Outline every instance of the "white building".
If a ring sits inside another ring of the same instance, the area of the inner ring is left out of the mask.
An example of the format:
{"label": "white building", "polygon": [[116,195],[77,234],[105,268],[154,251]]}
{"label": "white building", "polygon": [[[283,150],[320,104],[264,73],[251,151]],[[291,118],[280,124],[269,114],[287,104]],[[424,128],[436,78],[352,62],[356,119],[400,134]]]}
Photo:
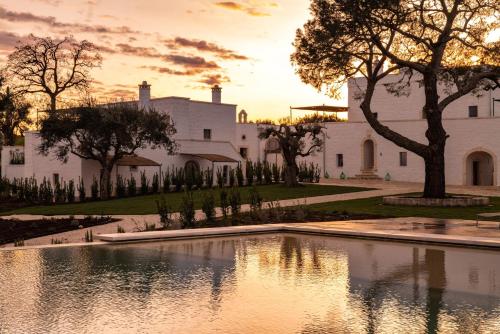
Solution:
{"label": "white building", "polygon": [[[227,171],[248,158],[254,161],[282,162],[274,140],[262,141],[258,139],[259,125],[247,122],[247,112],[241,111],[237,116],[237,105],[222,103],[221,89],[217,86],[212,88],[212,102],[195,101],[188,98],[170,97],[151,99],[150,86],[144,81],[139,87],[139,105],[170,114],[178,131],[174,138],[179,146],[177,154],[169,155],[162,149],[147,149],[136,152],[139,157],[123,159],[112,173],[128,178],[132,174],[137,180],[142,170],[150,177],[161,169],[189,166],[202,169],[211,168]],[[326,123],[325,150],[306,159],[318,164],[324,173],[333,178],[347,177],[378,178],[389,180],[424,182],[424,162],[420,157],[397,146],[376,134],[367,123],[356,99],[363,87],[364,79],[357,78],[349,80],[348,117],[347,122]],[[500,103],[495,113],[495,101],[500,99],[499,90],[481,92],[480,96],[468,95],[448,106],[444,114],[444,126],[449,135],[446,151],[446,167],[447,183],[455,185],[499,185],[498,159],[500,152]],[[2,178],[36,177],[40,183],[44,177],[52,181],[58,178],[66,180],[83,178],[88,188],[94,178],[99,179],[100,168],[97,162],[71,156],[65,165],[51,155],[46,157],[38,154],[36,148],[40,142],[36,132],[27,132],[25,136],[25,145],[17,147],[3,147],[1,165]],[[383,88],[377,90],[373,100],[373,109],[383,124],[415,140],[425,143],[426,120],[422,117],[423,90],[414,79],[409,96],[394,97]],[[399,80],[398,76],[393,75],[384,79],[387,84]]]}

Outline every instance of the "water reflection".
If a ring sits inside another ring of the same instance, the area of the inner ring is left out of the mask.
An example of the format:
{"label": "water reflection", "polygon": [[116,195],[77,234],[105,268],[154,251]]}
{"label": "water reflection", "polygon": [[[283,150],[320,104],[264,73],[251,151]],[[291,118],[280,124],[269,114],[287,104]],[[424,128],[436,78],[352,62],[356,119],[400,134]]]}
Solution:
{"label": "water reflection", "polygon": [[39,250],[0,252],[0,333],[37,333],[41,332],[92,333],[98,332],[115,333],[235,333],[294,333],[500,333],[500,253],[493,251],[436,247],[359,240],[282,234],[277,235],[153,243],[132,245],[45,249]]}

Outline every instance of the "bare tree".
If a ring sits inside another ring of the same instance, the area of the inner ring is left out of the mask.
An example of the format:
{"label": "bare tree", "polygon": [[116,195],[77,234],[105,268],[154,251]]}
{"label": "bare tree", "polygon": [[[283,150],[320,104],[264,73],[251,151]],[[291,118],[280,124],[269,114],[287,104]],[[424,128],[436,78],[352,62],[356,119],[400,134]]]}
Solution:
{"label": "bare tree", "polygon": [[[350,77],[363,76],[366,80],[366,85],[363,89],[360,106],[367,121],[379,135],[423,158],[425,162],[425,178],[424,197],[442,198],[446,195],[445,170],[445,147],[448,136],[442,121],[443,112],[450,103],[478,89],[493,89],[500,86],[500,41],[490,40],[491,33],[499,28],[500,2],[494,0],[312,0],[311,11],[313,17],[297,33],[295,43],[296,50],[292,56],[302,80],[320,89],[327,87],[334,96]],[[409,88],[411,77],[419,77],[425,93],[425,99],[422,103],[423,114],[427,120],[426,143],[421,143],[404,136],[378,121],[372,106],[372,99],[377,89],[386,86],[387,90],[397,96],[405,88]],[[401,80],[391,85],[385,85],[380,82],[389,75],[399,72]]]}
{"label": "bare tree", "polygon": [[53,39],[49,37],[42,38],[31,35],[27,41],[16,47],[15,51],[9,55],[7,68],[19,85],[19,90],[24,93],[42,93],[48,95],[50,102],[50,111],[54,112],[57,107],[57,99],[60,94],[71,89],[86,89],[91,81],[89,72],[93,68],[100,66],[102,58],[93,44],[85,40],[79,42],[70,37],[66,37],[61,40]]}
{"label": "bare tree", "polygon": [[278,140],[285,165],[285,186],[292,187],[298,186],[297,175],[298,168],[296,159],[299,157],[305,157],[317,152],[321,151],[323,142],[319,136],[322,132],[323,127],[317,124],[299,124],[291,125],[283,123],[278,126],[268,126],[260,131],[259,138],[263,139],[274,138]]}

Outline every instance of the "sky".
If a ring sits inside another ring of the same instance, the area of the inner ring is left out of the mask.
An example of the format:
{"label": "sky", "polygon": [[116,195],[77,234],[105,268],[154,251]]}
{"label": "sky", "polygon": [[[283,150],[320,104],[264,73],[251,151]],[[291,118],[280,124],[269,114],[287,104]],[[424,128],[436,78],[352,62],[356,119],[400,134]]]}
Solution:
{"label": "sky", "polygon": [[210,87],[217,83],[223,87],[222,102],[238,104],[238,110],[246,109],[250,119],[279,118],[289,115],[289,107],[321,104],[346,106],[346,99],[336,101],[300,81],[290,61],[295,33],[309,18],[309,0],[240,0],[230,1],[208,0],[8,0],[0,0],[0,62],[4,62],[18,41],[29,35],[59,37],[71,35],[78,40],[87,39],[100,48],[103,61],[101,67],[92,71],[94,92],[112,99],[127,99],[137,98],[138,84],[145,80],[151,83],[152,97],[177,96],[188,97],[195,100],[211,101]]}

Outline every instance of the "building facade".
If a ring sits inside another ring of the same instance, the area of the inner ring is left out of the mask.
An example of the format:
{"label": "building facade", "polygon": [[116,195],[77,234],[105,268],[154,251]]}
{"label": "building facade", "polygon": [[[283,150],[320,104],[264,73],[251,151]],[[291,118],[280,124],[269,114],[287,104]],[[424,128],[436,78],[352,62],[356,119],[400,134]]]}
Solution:
{"label": "building facade", "polygon": [[[247,122],[247,113],[243,110],[238,113],[236,104],[222,103],[222,89],[217,86],[212,89],[212,98],[211,102],[197,101],[180,97],[151,98],[151,86],[145,81],[139,87],[139,106],[171,114],[177,132],[174,138],[179,147],[175,155],[168,155],[164,149],[144,149],[137,151],[138,157],[118,164],[112,175],[139,179],[141,171],[151,178],[154,173],[163,173],[168,169],[183,167],[228,171],[247,159],[281,164],[282,159],[275,139],[262,140],[258,138],[260,125]],[[379,179],[415,182],[424,182],[424,162],[420,157],[399,147],[375,133],[366,121],[360,107],[359,97],[365,83],[364,78],[353,78],[348,83],[348,116],[345,122],[325,123],[324,147],[322,151],[304,159],[319,166],[326,177],[337,178]],[[498,90],[490,90],[465,96],[448,106],[443,116],[445,129],[449,135],[446,148],[446,169],[447,183],[453,185],[499,186],[500,128],[500,94]],[[67,163],[59,162],[53,155],[41,156],[36,149],[40,142],[37,132],[26,132],[24,146],[3,147],[1,159],[1,175],[10,179],[35,177],[40,183],[45,178],[52,181],[59,180],[83,179],[88,188],[94,178],[99,180],[100,168],[97,162],[70,156]],[[381,86],[374,95],[372,109],[383,124],[412,139],[425,143],[426,121],[422,114],[424,95],[417,78],[413,78],[407,92],[396,98]],[[397,74],[385,78],[383,84],[391,84],[401,79]]]}

